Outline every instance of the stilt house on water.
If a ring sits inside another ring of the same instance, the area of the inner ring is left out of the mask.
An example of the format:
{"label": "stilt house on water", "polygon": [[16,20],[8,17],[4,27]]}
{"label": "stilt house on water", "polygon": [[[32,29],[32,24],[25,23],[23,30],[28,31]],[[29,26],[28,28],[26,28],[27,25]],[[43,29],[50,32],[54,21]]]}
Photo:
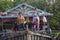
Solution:
{"label": "stilt house on water", "polygon": [[[36,24],[38,29],[41,30],[45,30],[45,28],[49,28],[48,25],[49,25],[48,22],[48,16],[52,16],[54,14],[51,14],[39,9],[29,5],[25,3],[21,3],[23,4],[20,4],[17,6],[10,9],[6,11],[7,13],[5,17],[5,15],[1,16],[0,17],[0,23],[4,25],[2,26],[4,26],[8,29],[11,29],[14,25],[13,24],[14,20],[15,22],[20,12],[25,18],[25,19],[28,18],[30,20],[28,21],[34,22],[34,20]],[[36,20],[33,18],[38,18]],[[3,24],[2,22],[3,19]],[[9,25],[10,27],[8,27]],[[10,26],[10,25],[11,25],[12,26]]]}

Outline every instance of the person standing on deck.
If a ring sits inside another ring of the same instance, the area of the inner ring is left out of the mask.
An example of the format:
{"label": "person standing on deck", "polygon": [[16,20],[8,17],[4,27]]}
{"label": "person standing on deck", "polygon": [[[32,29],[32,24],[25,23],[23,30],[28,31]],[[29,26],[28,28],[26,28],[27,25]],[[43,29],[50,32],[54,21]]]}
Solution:
{"label": "person standing on deck", "polygon": [[46,33],[47,27],[47,20],[45,16],[43,16],[43,33],[47,34]]}
{"label": "person standing on deck", "polygon": [[35,13],[35,17],[33,17],[33,22],[35,23],[34,28],[35,29],[37,30],[35,31],[39,31],[39,21],[38,10],[36,7],[34,13]]}
{"label": "person standing on deck", "polygon": [[37,32],[38,29],[39,32],[39,17],[37,16],[33,18],[33,21],[35,25],[34,26],[34,30],[35,28]]}
{"label": "person standing on deck", "polygon": [[18,29],[21,30],[19,29],[23,30],[24,28],[24,19],[25,21],[24,15],[23,17],[21,13],[19,13],[17,20],[18,23],[20,28]]}
{"label": "person standing on deck", "polygon": [[45,16],[43,16],[43,29],[44,31],[46,27],[47,29],[47,20]]}

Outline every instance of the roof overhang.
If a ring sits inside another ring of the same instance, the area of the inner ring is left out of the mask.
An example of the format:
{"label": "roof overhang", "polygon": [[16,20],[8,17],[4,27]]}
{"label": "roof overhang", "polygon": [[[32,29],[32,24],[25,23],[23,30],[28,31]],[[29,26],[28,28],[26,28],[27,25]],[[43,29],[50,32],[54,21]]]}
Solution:
{"label": "roof overhang", "polygon": [[[23,4],[20,4],[17,6],[6,11],[8,14],[9,12],[12,13],[11,11],[17,9],[17,8],[23,6],[21,5],[25,5],[29,7],[30,8],[34,9],[36,8],[25,3],[21,3]],[[53,14],[46,12],[42,10],[38,9],[39,13],[37,14],[40,16],[52,16]],[[16,12],[14,13],[18,13],[20,12]],[[26,13],[25,15],[27,15]]]}

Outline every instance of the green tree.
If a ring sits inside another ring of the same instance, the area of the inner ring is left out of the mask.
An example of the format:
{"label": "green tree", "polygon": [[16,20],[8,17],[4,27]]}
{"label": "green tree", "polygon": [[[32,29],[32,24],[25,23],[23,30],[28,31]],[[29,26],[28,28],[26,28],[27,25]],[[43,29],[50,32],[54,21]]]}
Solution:
{"label": "green tree", "polygon": [[0,1],[0,11],[4,12],[5,11],[13,7],[14,5],[12,1]]}

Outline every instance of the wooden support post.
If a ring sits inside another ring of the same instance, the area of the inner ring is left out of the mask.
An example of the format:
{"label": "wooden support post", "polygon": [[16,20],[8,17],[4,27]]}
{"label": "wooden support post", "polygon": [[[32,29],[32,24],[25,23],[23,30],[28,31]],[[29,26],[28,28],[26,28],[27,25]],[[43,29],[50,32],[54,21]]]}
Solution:
{"label": "wooden support post", "polygon": [[34,36],[34,40],[35,40],[35,34]]}
{"label": "wooden support post", "polygon": [[31,34],[31,40],[32,40],[33,36]]}
{"label": "wooden support post", "polygon": [[41,40],[41,37],[39,35],[39,40]]}
{"label": "wooden support post", "polygon": [[27,40],[31,40],[31,35],[28,35],[27,33]]}
{"label": "wooden support post", "polygon": [[38,38],[36,34],[35,36],[35,40],[38,40]]}
{"label": "wooden support post", "polygon": [[39,36],[38,35],[38,40],[39,40]]}
{"label": "wooden support post", "polygon": [[44,37],[40,36],[39,40],[43,40],[43,38]]}
{"label": "wooden support post", "polygon": [[45,36],[44,39],[44,40],[48,40]]}
{"label": "wooden support post", "polygon": [[26,27],[26,30],[28,30],[28,24]]}
{"label": "wooden support post", "polygon": [[32,35],[32,40],[34,40],[34,35]]}
{"label": "wooden support post", "polygon": [[27,35],[24,35],[24,40],[27,40]]}
{"label": "wooden support post", "polygon": [[35,34],[34,36],[34,40],[35,40]]}

